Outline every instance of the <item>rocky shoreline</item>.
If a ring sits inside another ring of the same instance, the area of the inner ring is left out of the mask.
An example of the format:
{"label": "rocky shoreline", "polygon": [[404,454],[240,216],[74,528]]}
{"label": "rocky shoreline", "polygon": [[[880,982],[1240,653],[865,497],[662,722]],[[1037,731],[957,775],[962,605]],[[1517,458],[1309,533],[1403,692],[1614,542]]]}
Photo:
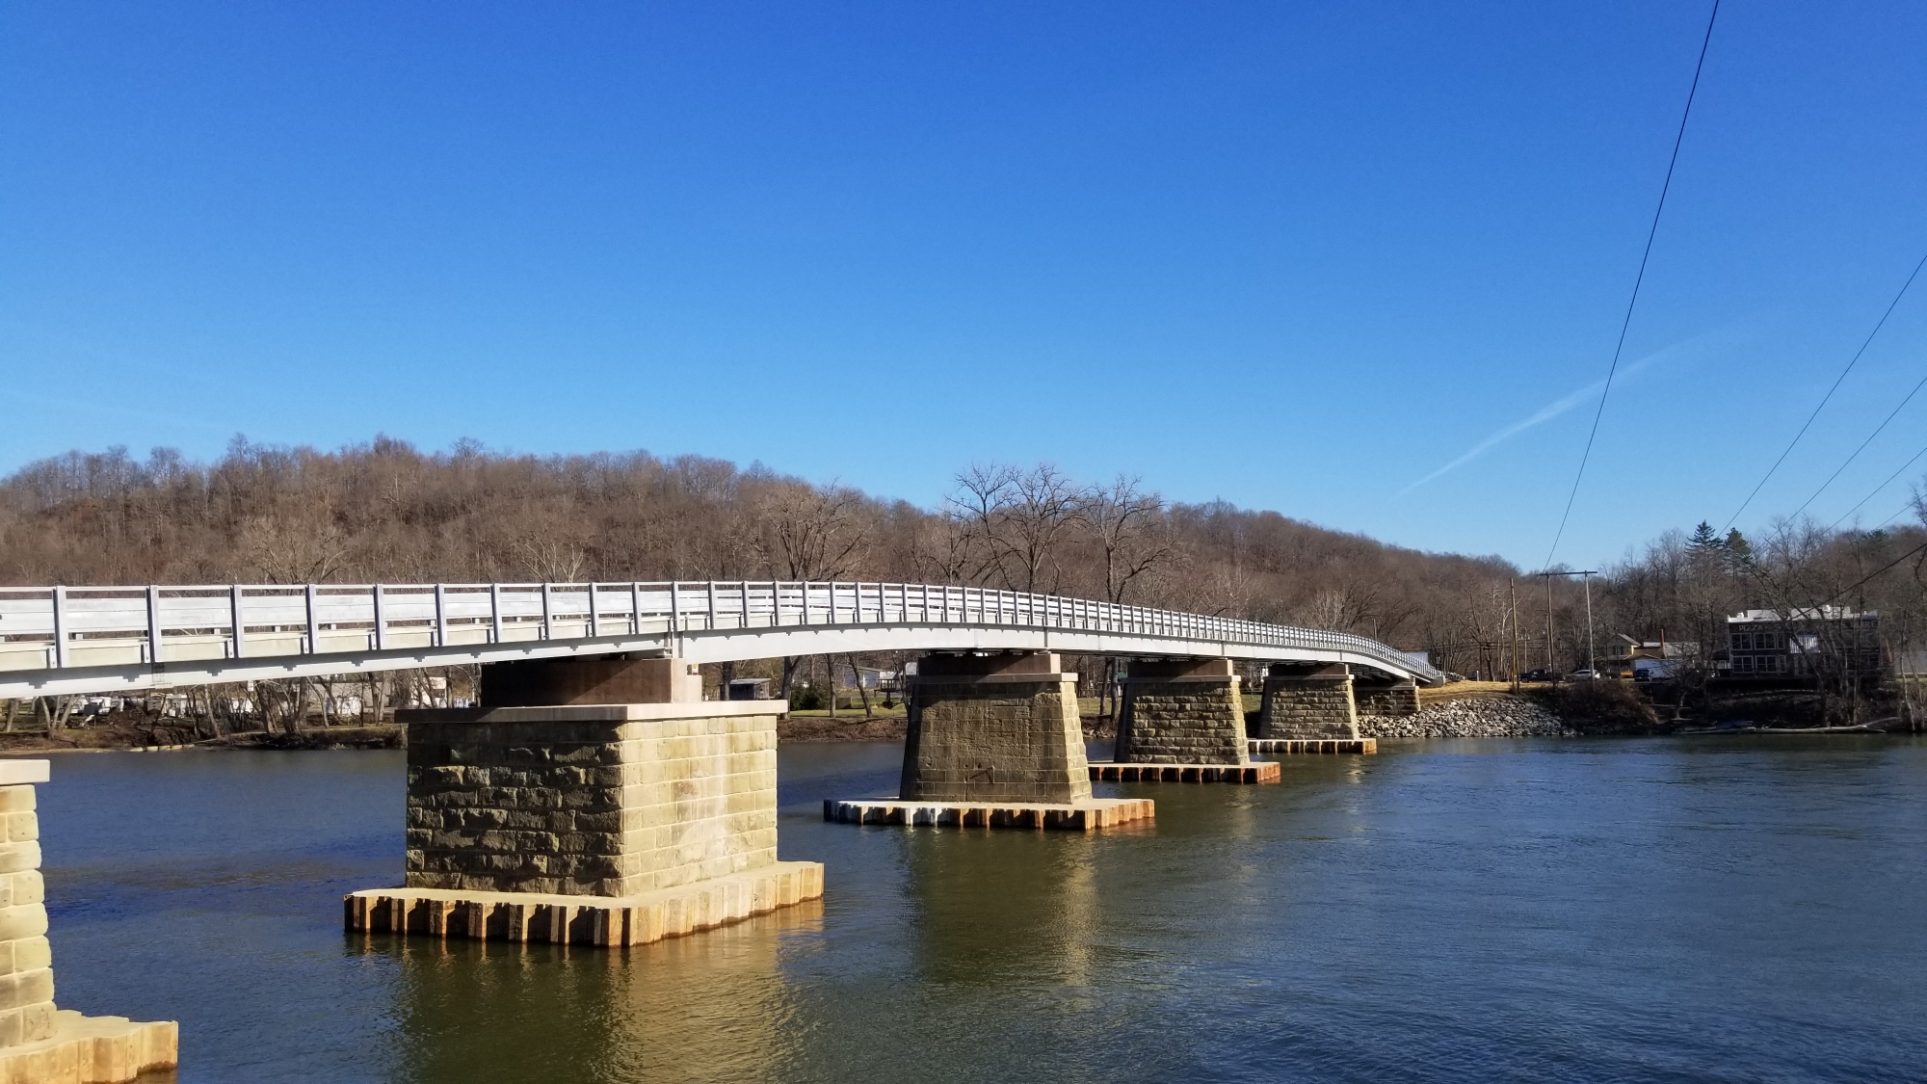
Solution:
{"label": "rocky shoreline", "polygon": [[1443,738],[1510,738],[1575,736],[1578,732],[1545,707],[1524,699],[1508,696],[1488,696],[1456,700],[1424,706],[1415,716],[1380,716],[1360,714],[1358,720],[1360,735],[1385,740]]}

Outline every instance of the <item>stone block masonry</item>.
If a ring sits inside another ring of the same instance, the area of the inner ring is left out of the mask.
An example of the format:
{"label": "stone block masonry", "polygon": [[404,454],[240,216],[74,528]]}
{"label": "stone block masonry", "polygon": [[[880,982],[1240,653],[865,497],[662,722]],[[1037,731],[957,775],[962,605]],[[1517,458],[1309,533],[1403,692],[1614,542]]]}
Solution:
{"label": "stone block masonry", "polygon": [[[356,892],[344,898],[344,922],[350,930],[478,939],[611,946],[637,945],[706,929],[823,896],[822,864],[777,860],[776,720],[788,705],[781,701],[701,702],[679,671],[663,687],[674,702],[495,707],[402,713],[409,730],[406,844],[403,887]],[[524,671],[492,685],[504,698],[521,699],[573,688],[590,697],[641,688],[634,673],[565,671],[554,676]],[[637,667],[664,671],[663,660],[640,660]]]}
{"label": "stone block masonry", "polygon": [[825,802],[825,819],[841,823],[966,828],[970,827],[1091,831],[1152,819],[1155,805],[1144,799],[1094,798],[1077,707],[1075,674],[1063,673],[1054,652],[932,655],[921,658],[909,692],[909,718],[900,796]]}
{"label": "stone block masonry", "polygon": [[177,1025],[171,1022],[136,1023],[117,1017],[91,1017],[56,1009],[34,785],[48,780],[48,761],[0,760],[0,1081],[27,1081],[54,1084],[119,1084],[149,1070],[173,1067],[177,1060]]}
{"label": "stone block masonry", "polygon": [[0,862],[0,1048],[45,1039],[53,1034],[54,990],[41,864],[35,790],[31,784],[0,787]]}
{"label": "stone block masonry", "polygon": [[1417,715],[1421,709],[1416,682],[1411,679],[1387,681],[1356,678],[1354,684],[1354,700],[1357,713],[1361,715],[1388,717],[1403,717]]}
{"label": "stone block masonry", "polygon": [[[483,940],[635,945],[688,934],[823,896],[823,864],[777,862],[777,716],[789,706],[779,700],[702,703],[677,673],[667,685],[660,671],[654,682],[680,698],[671,703],[403,711],[409,730],[409,818],[401,889],[351,892],[342,902],[348,930]],[[558,687],[581,687],[589,698],[637,687],[634,674],[562,672]],[[496,689],[521,689],[514,699],[544,695],[524,671]]]}
{"label": "stone block masonry", "polygon": [[1258,737],[1265,739],[1355,739],[1359,737],[1351,674],[1345,665],[1274,664],[1270,669],[1265,682]]}
{"label": "stone block masonry", "polygon": [[1243,705],[1238,681],[1229,659],[1168,661],[1140,660],[1132,662],[1122,690],[1115,758],[1118,763],[1242,765],[1248,763]]}
{"label": "stone block masonry", "polygon": [[502,708],[405,713],[409,729],[405,887],[612,897],[629,896],[753,870],[776,862],[776,718],[782,702],[758,702]]}
{"label": "stone block masonry", "polygon": [[907,802],[1028,803],[1073,803],[1090,798],[1091,792],[1076,694],[1076,675],[1059,672],[1055,654],[924,657],[911,688],[905,761],[899,796]]}

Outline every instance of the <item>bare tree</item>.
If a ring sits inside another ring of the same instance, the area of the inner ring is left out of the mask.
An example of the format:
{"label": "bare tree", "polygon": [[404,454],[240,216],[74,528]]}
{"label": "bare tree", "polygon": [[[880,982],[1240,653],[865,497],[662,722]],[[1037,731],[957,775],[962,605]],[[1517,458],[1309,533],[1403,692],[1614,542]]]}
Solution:
{"label": "bare tree", "polygon": [[855,490],[834,486],[818,489],[796,482],[785,482],[765,493],[756,506],[757,544],[765,566],[779,579],[820,581],[850,576],[862,556],[868,538],[860,514],[864,500]]}
{"label": "bare tree", "polygon": [[566,538],[537,535],[518,540],[514,547],[525,576],[537,582],[550,583],[579,583],[588,563],[588,556],[582,547]]}
{"label": "bare tree", "polygon": [[252,517],[243,524],[238,542],[242,576],[268,583],[327,583],[341,571],[349,542],[326,506]]}
{"label": "bare tree", "polygon": [[953,508],[947,508],[918,525],[910,557],[910,572],[919,578],[943,584],[959,584],[976,580],[984,567],[977,553],[973,524]]}
{"label": "bare tree", "polygon": [[[834,580],[851,574],[863,554],[867,539],[864,522],[859,518],[863,499],[853,490],[832,486],[820,490],[798,482],[785,482],[775,485],[759,499],[756,509],[758,549],[767,568],[778,578],[802,581]],[[787,699],[794,682],[800,660],[795,657],[784,657],[780,678],[781,694]],[[834,668],[830,684],[831,710],[835,711]]]}
{"label": "bare tree", "polygon": [[1139,478],[1120,475],[1108,486],[1094,488],[1082,498],[1078,521],[1087,528],[1103,557],[1105,600],[1121,604],[1134,580],[1173,559],[1178,552],[1163,520],[1163,500],[1155,494],[1142,493]]}
{"label": "bare tree", "polygon": [[[1177,550],[1164,526],[1162,498],[1142,492],[1140,478],[1118,475],[1109,486],[1094,487],[1082,496],[1075,521],[1084,527],[1102,557],[1103,585],[1105,600],[1120,605],[1136,580],[1174,558]],[[1098,694],[1100,714],[1114,714],[1117,662],[1113,656],[1104,660],[1104,679]]]}
{"label": "bare tree", "polygon": [[1086,495],[1052,465],[1041,464],[1027,471],[1004,465],[974,465],[956,477],[957,488],[948,499],[949,506],[972,525],[974,536],[985,556],[976,579],[997,583],[1007,589],[1036,593],[1055,593],[1060,585],[1059,544],[1078,522]]}

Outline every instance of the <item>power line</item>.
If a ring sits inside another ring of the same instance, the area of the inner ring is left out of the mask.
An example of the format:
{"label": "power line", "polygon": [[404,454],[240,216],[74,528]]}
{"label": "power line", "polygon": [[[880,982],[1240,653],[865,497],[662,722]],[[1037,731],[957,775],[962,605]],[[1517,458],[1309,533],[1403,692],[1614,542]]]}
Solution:
{"label": "power line", "polygon": [[1835,602],[1884,573],[1892,569],[1916,554],[1927,550],[1927,542],[1923,542],[1902,554],[1892,561],[1838,592],[1819,606],[1823,608]]}
{"label": "power line", "polygon": [[1927,254],[1924,254],[1855,353],[1786,447],[1721,530],[1732,526],[1791,453],[1848,374],[1862,357],[1923,268],[1927,266]]}
{"label": "power line", "polygon": [[[1909,460],[1896,470],[1831,525],[1828,530],[1837,529],[1841,524],[1908,469],[1917,461],[1927,454],[1927,446],[1923,446],[1921,450],[1915,453]],[[1895,517],[1889,517],[1889,521]]]}
{"label": "power line", "polygon": [[1829,487],[1832,483],[1887,426],[1923,387],[1927,387],[1927,375],[1923,377],[1875,429],[1823,483],[1792,513],[1796,517],[1802,512]]}
{"label": "power line", "polygon": [[1911,501],[1879,524],[1874,530],[1878,530],[1885,527],[1896,519],[1910,511],[1914,510],[1915,504]]}
{"label": "power line", "polygon": [[1542,567],[1550,567],[1580,487],[1621,356],[1632,316],[1640,291],[1679,155],[1719,9],[1720,0],[1714,0],[1662,187],[1617,341],[1609,370],[1578,470],[1556,534]]}

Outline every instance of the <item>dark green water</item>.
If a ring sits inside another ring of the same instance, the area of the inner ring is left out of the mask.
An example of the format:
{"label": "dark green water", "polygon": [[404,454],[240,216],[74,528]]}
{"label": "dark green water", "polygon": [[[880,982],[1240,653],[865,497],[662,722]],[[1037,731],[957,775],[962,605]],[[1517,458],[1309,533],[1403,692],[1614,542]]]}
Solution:
{"label": "dark green water", "polygon": [[827,900],[729,929],[623,952],[430,944],[343,936],[339,895],[399,880],[402,762],[391,752],[60,756],[40,799],[59,1003],[68,1008],[182,1021],[184,1081],[791,1080],[795,1081],[1442,1080],[1927,1080],[1927,741],[1889,739],[1663,741],[1429,743],[1368,758],[1293,759],[1278,787],[1147,787],[1160,804],[1154,828],[1094,837],[864,828],[822,823],[819,799],[890,792],[900,755],[896,746],[784,747],[782,853],[828,863]]}

